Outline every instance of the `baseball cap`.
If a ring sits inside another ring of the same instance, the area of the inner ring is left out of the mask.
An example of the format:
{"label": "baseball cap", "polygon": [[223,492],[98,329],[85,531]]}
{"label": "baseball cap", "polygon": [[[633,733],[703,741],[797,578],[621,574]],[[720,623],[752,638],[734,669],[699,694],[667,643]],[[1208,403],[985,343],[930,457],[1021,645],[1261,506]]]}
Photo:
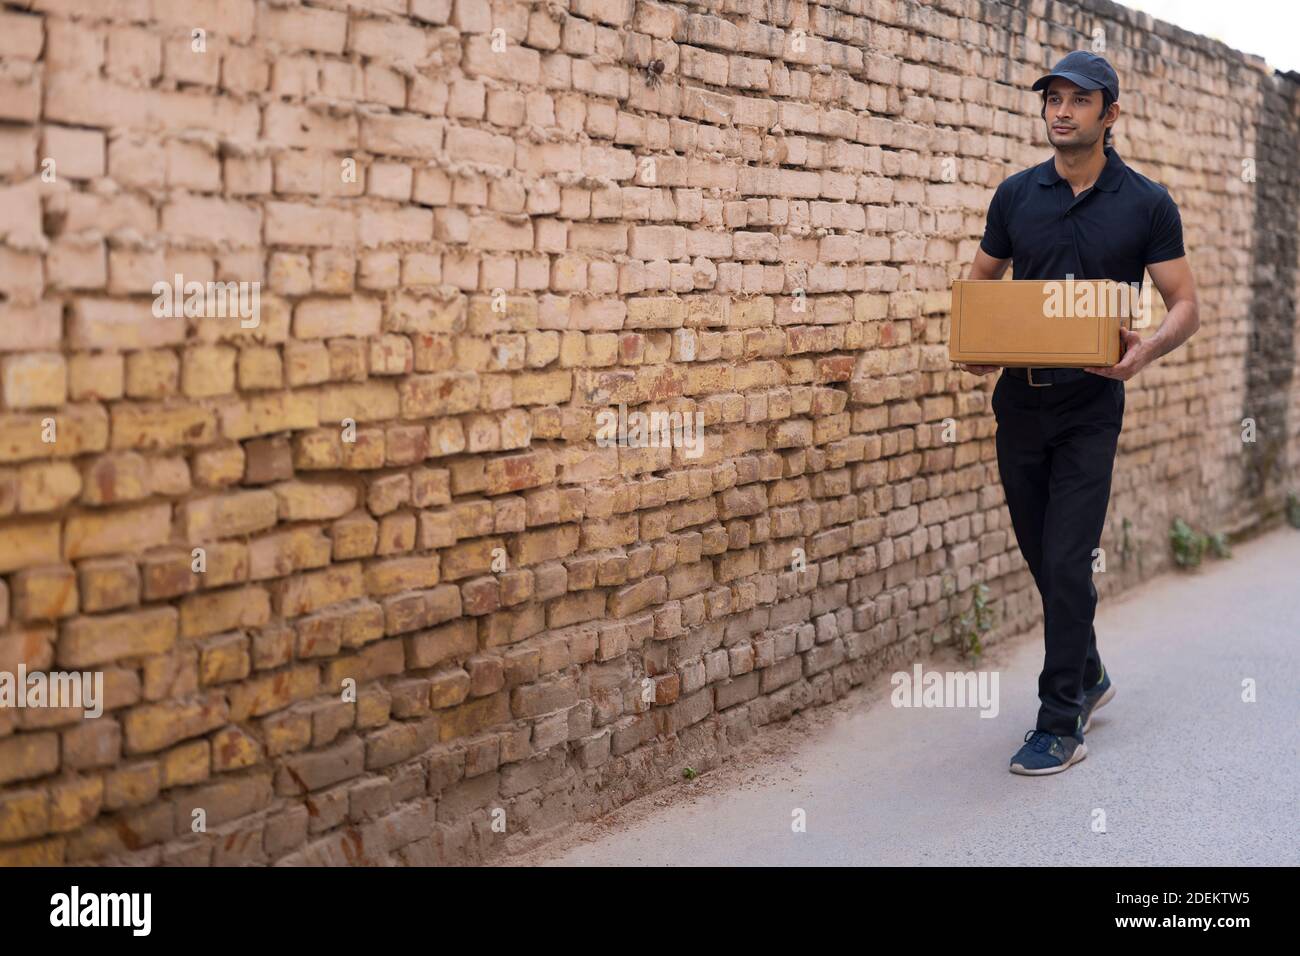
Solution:
{"label": "baseball cap", "polygon": [[1078,50],[1068,54],[1057,63],[1051,72],[1038,79],[1032,86],[1032,90],[1036,91],[1047,88],[1053,78],[1063,78],[1086,90],[1106,89],[1116,101],[1119,97],[1119,85],[1117,73],[1104,57],[1087,51]]}

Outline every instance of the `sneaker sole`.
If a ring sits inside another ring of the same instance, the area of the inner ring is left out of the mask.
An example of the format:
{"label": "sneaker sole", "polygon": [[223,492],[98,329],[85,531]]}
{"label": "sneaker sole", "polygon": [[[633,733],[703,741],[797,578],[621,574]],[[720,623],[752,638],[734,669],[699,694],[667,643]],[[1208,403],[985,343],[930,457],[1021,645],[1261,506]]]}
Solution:
{"label": "sneaker sole", "polygon": [[1011,773],[1034,776],[1041,775],[1047,775],[1061,772],[1085,758],[1087,754],[1086,744],[1080,744],[1074,751],[1069,760],[1059,766],[1041,769],[1029,770],[1018,764],[1012,764],[1010,768]]}
{"label": "sneaker sole", "polygon": [[1090,729],[1095,711],[1107,703],[1115,696],[1115,686],[1113,683],[1105,692],[1093,707],[1089,714],[1088,722],[1082,727],[1082,732],[1086,734]]}

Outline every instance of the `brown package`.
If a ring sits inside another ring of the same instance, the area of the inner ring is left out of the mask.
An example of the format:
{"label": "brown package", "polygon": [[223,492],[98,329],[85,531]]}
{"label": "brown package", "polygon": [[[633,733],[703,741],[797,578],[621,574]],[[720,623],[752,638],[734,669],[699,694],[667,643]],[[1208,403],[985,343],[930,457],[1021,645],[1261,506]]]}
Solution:
{"label": "brown package", "polygon": [[1149,314],[1149,283],[1139,295],[1136,285],[1108,280],[955,280],[952,289],[952,323],[949,347],[951,362],[1018,367],[1100,367],[1116,365],[1122,353],[1119,329],[1145,326],[1144,316]]}

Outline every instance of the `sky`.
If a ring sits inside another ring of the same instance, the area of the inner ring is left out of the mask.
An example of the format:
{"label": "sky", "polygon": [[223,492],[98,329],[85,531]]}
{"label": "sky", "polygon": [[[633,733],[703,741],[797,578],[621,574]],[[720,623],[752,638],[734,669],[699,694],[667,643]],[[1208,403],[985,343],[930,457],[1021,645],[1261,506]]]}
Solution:
{"label": "sky", "polygon": [[1300,71],[1300,0],[1119,0],[1123,5],[1146,12],[1155,17],[1193,32],[1217,39],[1238,50],[1260,56],[1274,69]]}

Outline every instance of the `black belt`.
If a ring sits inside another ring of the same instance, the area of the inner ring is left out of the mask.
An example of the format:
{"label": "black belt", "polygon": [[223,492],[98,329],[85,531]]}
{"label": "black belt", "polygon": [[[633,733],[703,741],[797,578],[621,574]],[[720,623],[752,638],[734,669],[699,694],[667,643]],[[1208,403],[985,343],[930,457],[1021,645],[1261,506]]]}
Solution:
{"label": "black belt", "polygon": [[1046,386],[1079,381],[1090,373],[1081,368],[1041,368],[1008,367],[1003,370],[1008,375],[1026,381],[1033,386]]}

